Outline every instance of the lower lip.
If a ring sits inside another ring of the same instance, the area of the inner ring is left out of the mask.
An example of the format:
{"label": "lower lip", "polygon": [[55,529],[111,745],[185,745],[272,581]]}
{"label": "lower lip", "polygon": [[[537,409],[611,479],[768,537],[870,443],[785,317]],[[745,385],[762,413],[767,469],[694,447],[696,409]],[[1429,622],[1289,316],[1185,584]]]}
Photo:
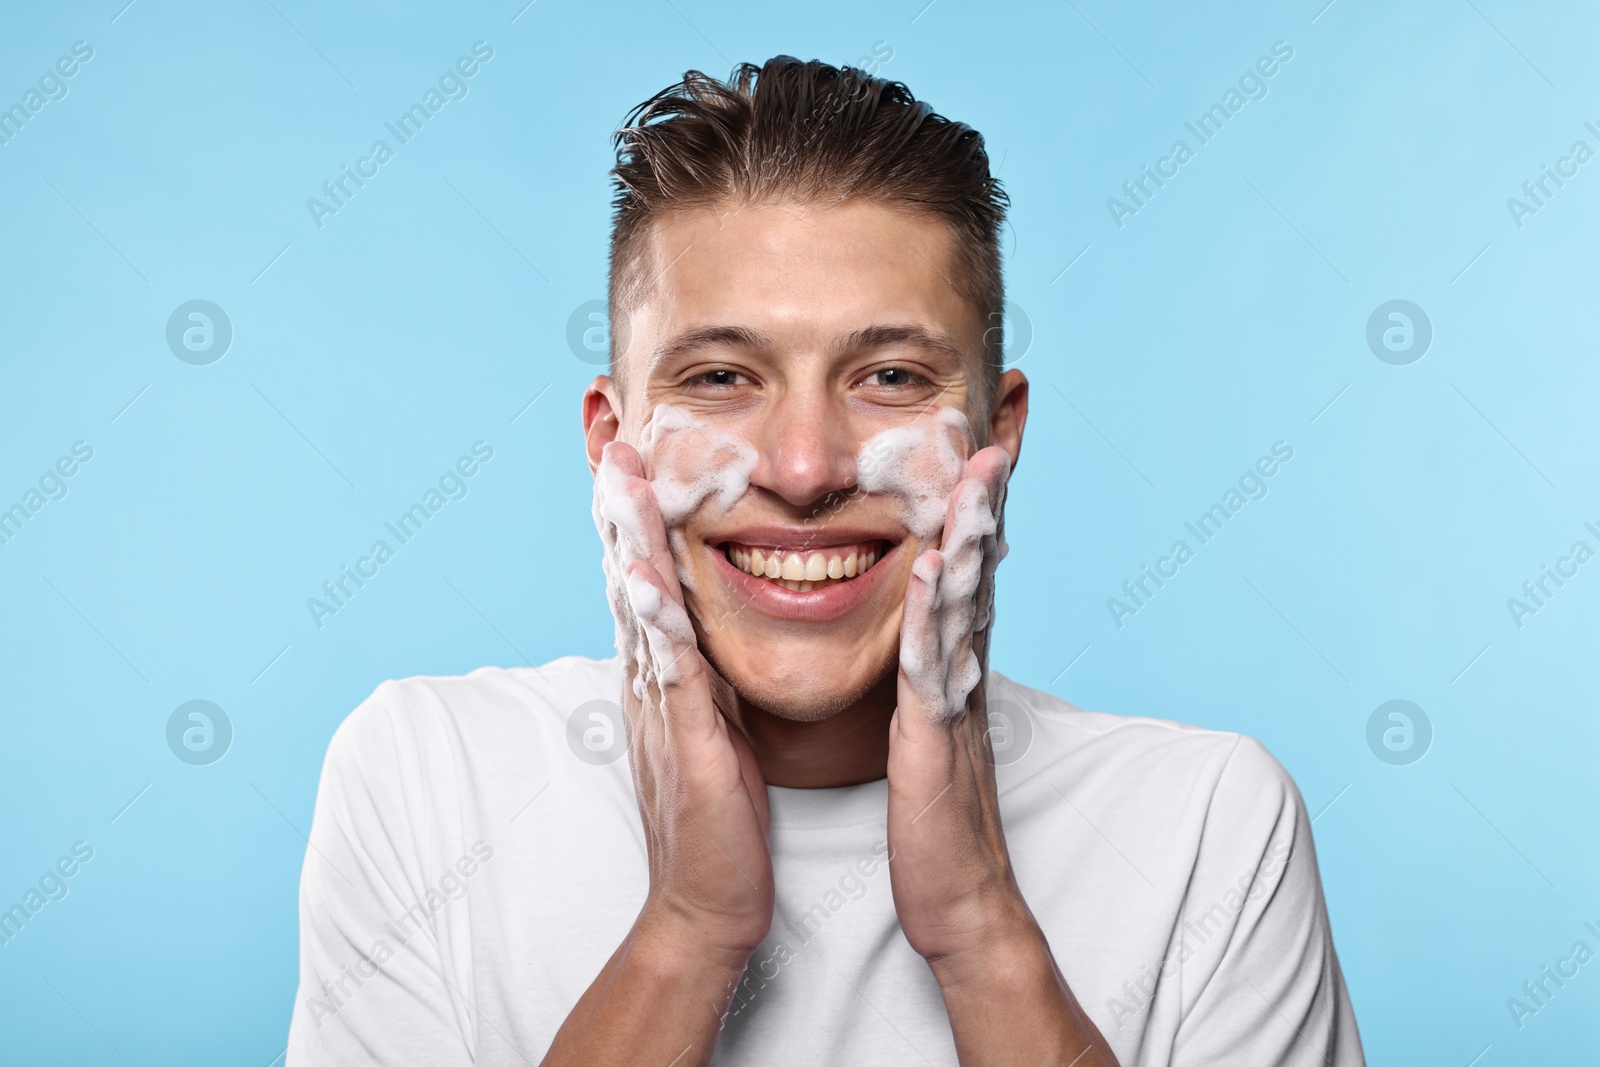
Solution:
{"label": "lower lip", "polygon": [[830,622],[844,617],[868,599],[882,582],[900,548],[897,544],[883,554],[866,572],[858,577],[804,592],[790,590],[770,580],[753,576],[733,566],[721,548],[707,544],[706,551],[713,557],[714,565],[739,596],[762,614],[785,621],[806,622]]}

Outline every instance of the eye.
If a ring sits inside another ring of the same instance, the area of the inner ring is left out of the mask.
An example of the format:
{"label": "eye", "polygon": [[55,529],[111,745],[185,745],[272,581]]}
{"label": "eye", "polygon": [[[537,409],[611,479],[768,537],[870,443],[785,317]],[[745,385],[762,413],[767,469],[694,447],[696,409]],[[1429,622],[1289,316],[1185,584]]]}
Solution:
{"label": "eye", "polygon": [[747,380],[736,371],[725,368],[718,368],[696,375],[689,380],[688,384],[692,387],[709,387],[715,389],[727,389],[743,384],[747,384]]}
{"label": "eye", "polygon": [[887,367],[875,371],[867,376],[864,383],[892,389],[901,389],[911,386],[925,384],[925,379],[906,368],[900,367]]}

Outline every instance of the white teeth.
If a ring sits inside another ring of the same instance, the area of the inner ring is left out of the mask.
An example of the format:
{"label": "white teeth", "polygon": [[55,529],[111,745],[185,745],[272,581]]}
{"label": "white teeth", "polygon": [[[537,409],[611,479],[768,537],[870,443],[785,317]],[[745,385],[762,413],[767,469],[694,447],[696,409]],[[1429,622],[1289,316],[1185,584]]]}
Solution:
{"label": "white teeth", "polygon": [[876,550],[858,551],[853,549],[838,553],[767,550],[730,544],[725,553],[732,564],[747,573],[769,579],[791,591],[806,592],[829,583],[853,578],[866,572],[878,559]]}

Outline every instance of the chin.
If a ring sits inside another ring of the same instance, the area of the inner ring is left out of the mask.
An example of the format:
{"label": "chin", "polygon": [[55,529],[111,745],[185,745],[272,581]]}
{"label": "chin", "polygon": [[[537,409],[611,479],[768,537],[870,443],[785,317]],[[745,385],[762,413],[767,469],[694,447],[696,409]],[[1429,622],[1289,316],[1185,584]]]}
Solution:
{"label": "chin", "polygon": [[751,669],[749,658],[735,650],[723,650],[720,656],[715,642],[702,643],[702,650],[711,666],[746,705],[751,705],[774,717],[797,722],[820,722],[840,714],[858,703],[897,669],[897,650],[890,648],[886,653],[829,670],[818,670],[808,664],[802,668],[777,671]]}

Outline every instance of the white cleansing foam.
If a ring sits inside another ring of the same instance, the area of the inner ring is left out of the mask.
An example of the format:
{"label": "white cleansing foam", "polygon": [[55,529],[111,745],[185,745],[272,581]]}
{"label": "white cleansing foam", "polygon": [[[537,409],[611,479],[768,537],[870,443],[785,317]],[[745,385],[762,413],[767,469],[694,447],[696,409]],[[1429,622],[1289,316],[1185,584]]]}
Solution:
{"label": "white cleansing foam", "polygon": [[889,497],[897,503],[900,521],[924,543],[932,543],[943,524],[951,492],[965,474],[966,458],[971,451],[972,437],[968,421],[962,411],[947,406],[928,410],[906,424],[885,430],[866,441],[857,455],[857,484],[862,491]]}
{"label": "white cleansing foam", "polygon": [[[941,406],[871,437],[856,454],[857,490],[891,500],[904,527],[930,548],[943,535],[937,564],[916,560],[912,572],[929,587],[922,618],[908,618],[902,628],[900,666],[931,713],[948,721],[963,715],[968,697],[981,680],[982,666],[973,641],[992,622],[993,574],[1006,549],[1003,533],[1003,490],[995,501],[981,482],[968,482],[952,505],[951,497],[966,475],[974,440],[966,416],[958,409]],[[747,493],[759,455],[745,439],[707,427],[682,407],[657,405],[641,431],[639,452],[659,509],[681,586],[693,591],[682,527],[696,513],[724,514]],[[635,692],[642,700],[647,681],[670,684],[676,677],[678,654],[668,651],[695,641],[688,617],[681,604],[667,601],[654,586],[626,573],[629,563],[648,556],[648,522],[625,492],[625,477],[615,465],[603,460],[596,478],[594,516],[605,547],[604,568],[617,628],[618,649],[636,664]]]}
{"label": "white cleansing foam", "polygon": [[868,440],[857,455],[857,481],[860,489],[895,500],[901,521],[928,549],[939,539],[939,558],[919,557],[913,564],[913,576],[928,586],[928,596],[916,606],[922,617],[907,617],[902,624],[900,662],[902,671],[929,713],[946,722],[965,714],[967,698],[983,677],[978,650],[987,646],[979,637],[992,621],[994,570],[1007,551],[1003,533],[1003,482],[999,500],[991,500],[987,486],[976,480],[962,484],[975,443],[966,415],[956,408],[943,407],[929,410],[907,424],[887,429]]}

